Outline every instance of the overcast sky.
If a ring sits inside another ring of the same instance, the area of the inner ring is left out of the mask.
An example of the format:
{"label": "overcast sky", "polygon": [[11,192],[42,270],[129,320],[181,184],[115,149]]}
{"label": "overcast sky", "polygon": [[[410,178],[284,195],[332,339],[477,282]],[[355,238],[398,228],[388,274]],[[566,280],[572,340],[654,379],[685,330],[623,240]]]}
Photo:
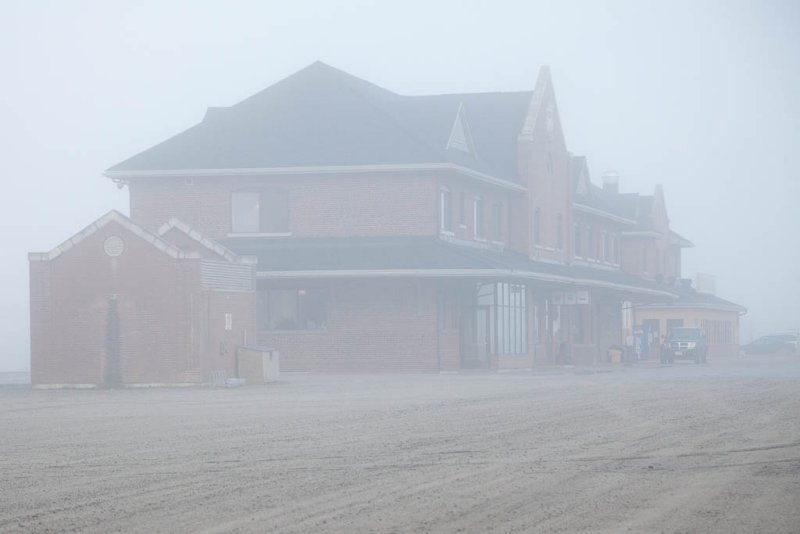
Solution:
{"label": "overcast sky", "polygon": [[573,153],[587,156],[595,183],[608,168],[620,172],[622,192],[652,193],[655,184],[663,184],[673,228],[697,245],[685,254],[684,277],[699,271],[716,274],[718,294],[750,308],[743,327],[743,338],[775,329],[800,328],[800,173],[796,162],[800,149],[800,1],[730,1],[401,1],[72,1],[0,0],[0,61],[4,81],[0,89],[0,175],[6,188],[0,198],[0,231],[5,250],[0,276],[3,299],[0,303],[0,370],[28,370],[29,356],[27,251],[48,251],[112,208],[127,213],[127,194],[101,175],[106,168],[199,122],[208,106],[230,106],[318,59],[401,94],[532,90],[539,66],[550,64],[568,146]]}

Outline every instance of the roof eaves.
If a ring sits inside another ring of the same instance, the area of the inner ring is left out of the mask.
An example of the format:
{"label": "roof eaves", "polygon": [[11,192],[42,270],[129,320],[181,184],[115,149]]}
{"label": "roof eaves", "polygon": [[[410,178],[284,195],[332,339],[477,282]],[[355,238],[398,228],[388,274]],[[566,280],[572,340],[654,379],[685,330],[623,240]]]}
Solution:
{"label": "roof eaves", "polygon": [[630,226],[636,225],[636,221],[620,216],[599,208],[594,207],[578,202],[573,202],[573,208],[579,211],[593,215],[596,215],[602,217]]}
{"label": "roof eaves", "polygon": [[423,163],[415,164],[342,165],[250,168],[188,169],[139,170],[117,171],[108,170],[103,175],[117,182],[124,182],[131,179],[142,178],[169,177],[216,177],[249,176],[299,175],[309,174],[326,175],[368,173],[380,173],[418,171],[431,171],[450,170],[477,179],[481,181],[516,191],[527,191],[526,187],[520,184],[459,165],[452,163]]}
{"label": "roof eaves", "polygon": [[55,259],[92,235],[111,222],[116,222],[133,234],[139,237],[173,258],[185,258],[193,256],[183,252],[177,247],[165,241],[158,236],[149,232],[114,209],[107,213],[56,247],[45,253],[29,253],[29,261],[47,261]]}
{"label": "roof eaves", "polygon": [[173,228],[182,232],[195,241],[232,263],[242,263],[242,258],[217,242],[206,237],[198,231],[192,228],[187,224],[175,218],[171,218],[168,222],[163,224],[157,231],[157,236],[162,237]]}

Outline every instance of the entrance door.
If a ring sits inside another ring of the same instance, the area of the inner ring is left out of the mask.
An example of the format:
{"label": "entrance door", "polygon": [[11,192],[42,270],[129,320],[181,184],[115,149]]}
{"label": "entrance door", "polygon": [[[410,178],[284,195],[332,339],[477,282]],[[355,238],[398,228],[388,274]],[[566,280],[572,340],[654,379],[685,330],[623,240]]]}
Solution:
{"label": "entrance door", "polygon": [[462,314],[463,322],[461,345],[461,363],[463,368],[488,368],[490,361],[490,306],[478,306]]}

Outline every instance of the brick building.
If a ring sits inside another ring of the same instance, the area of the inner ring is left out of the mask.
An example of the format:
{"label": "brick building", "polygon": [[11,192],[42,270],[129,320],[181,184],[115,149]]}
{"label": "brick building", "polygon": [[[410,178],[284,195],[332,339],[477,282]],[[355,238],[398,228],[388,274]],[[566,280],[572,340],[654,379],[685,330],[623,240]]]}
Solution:
{"label": "brick building", "polygon": [[[107,170],[106,175],[129,190],[132,222],[154,233],[167,220],[178,219],[237,255],[257,257],[254,325],[257,343],[277,349],[286,370],[435,372],[471,368],[526,368],[541,363],[561,361],[602,361],[609,346],[624,342],[622,303],[655,304],[677,299],[675,292],[647,270],[627,270],[626,242],[635,249],[650,219],[616,213],[629,207],[628,197],[614,194],[614,209],[603,207],[603,197],[588,179],[588,171],[568,152],[549,71],[541,68],[534,91],[408,96],[397,94],[318,62],[233,106],[209,109],[199,124]],[[665,215],[654,217],[660,250],[677,251]],[[681,266],[664,255],[658,264]]]}
{"label": "brick building", "polygon": [[681,278],[681,249],[695,246],[690,241],[671,230],[662,186],[657,186],[652,196],[619,192],[619,176],[612,172],[604,174],[602,188],[591,183],[585,157],[573,157],[574,211],[573,247],[575,254],[574,264],[585,264],[604,269],[621,270],[656,282],[674,294],[674,298],[658,302],[629,301],[622,304],[622,333],[628,345],[636,327],[641,329],[651,347],[646,357],[656,360],[659,356],[660,342],[673,326],[699,326],[707,332],[710,356],[737,354],[739,344],[739,316],[747,312],[744,307],[716,296],[710,288],[693,288],[690,280]]}
{"label": "brick building", "polygon": [[214,370],[229,376],[235,375],[235,349],[255,334],[254,317],[255,301],[253,264],[175,220],[168,221],[154,232],[147,231],[113,210],[48,253],[30,253],[31,315],[31,381],[36,386],[68,385],[73,387],[123,384],[158,385],[206,382]]}

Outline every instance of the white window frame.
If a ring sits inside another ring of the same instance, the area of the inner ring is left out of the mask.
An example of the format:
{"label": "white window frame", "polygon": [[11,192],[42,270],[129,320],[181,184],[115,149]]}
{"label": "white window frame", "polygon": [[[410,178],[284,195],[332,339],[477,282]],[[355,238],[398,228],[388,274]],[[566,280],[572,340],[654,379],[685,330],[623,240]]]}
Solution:
{"label": "white window frame", "polygon": [[473,235],[476,240],[484,240],[483,227],[483,199],[479,196],[475,196],[473,199]]}
{"label": "white window frame", "polygon": [[441,187],[439,193],[439,229],[444,233],[452,233],[452,196],[450,190],[445,187]]}

